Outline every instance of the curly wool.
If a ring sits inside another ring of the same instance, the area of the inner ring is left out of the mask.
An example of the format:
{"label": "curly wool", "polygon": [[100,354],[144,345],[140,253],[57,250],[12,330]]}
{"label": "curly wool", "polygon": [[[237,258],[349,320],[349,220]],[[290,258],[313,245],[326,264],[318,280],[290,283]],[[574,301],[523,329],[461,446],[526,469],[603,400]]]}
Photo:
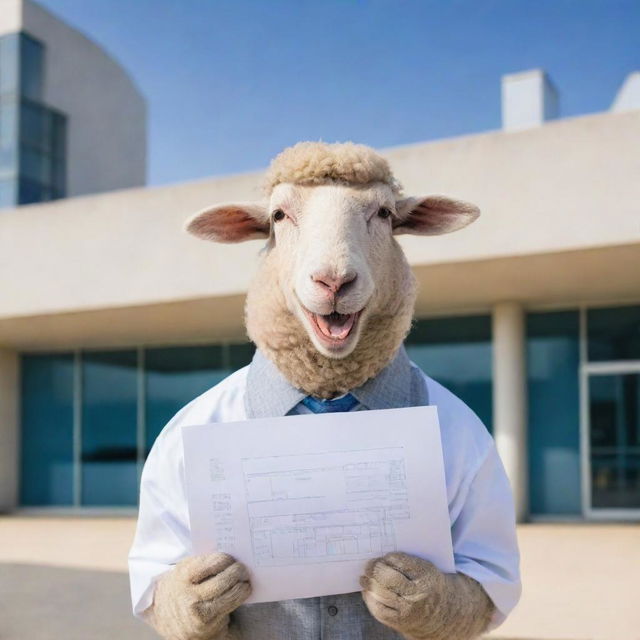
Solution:
{"label": "curly wool", "polygon": [[402,187],[393,175],[387,161],[369,147],[349,142],[345,143],[301,142],[284,150],[274,158],[265,176],[264,191],[268,196],[276,185],[282,183],[291,183],[305,185],[315,185],[331,182],[339,182],[358,185],[364,185],[380,181],[390,186],[397,196],[401,193]]}
{"label": "curly wool", "polygon": [[371,315],[362,329],[360,340],[352,353],[341,359],[329,358],[318,352],[300,321],[288,308],[278,280],[278,274],[273,254],[267,254],[249,288],[245,308],[245,320],[248,336],[293,386],[315,397],[326,399],[343,394],[360,386],[378,374],[391,360],[410,330],[416,293],[416,282],[402,252],[398,250],[395,255],[396,262],[389,267],[397,276],[376,308],[382,310]]}

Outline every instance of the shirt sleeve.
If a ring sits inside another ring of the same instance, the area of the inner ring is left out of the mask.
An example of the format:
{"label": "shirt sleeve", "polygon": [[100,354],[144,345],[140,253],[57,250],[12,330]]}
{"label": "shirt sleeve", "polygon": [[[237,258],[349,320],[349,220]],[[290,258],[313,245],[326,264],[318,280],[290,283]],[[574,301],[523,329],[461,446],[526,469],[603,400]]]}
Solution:
{"label": "shirt sleeve", "polygon": [[191,554],[188,513],[183,476],[183,460],[180,430],[178,426],[166,434],[162,434],[155,443],[146,461],[141,479],[139,514],[134,541],[129,554],[129,572],[133,612],[137,617],[152,604],[154,587],[157,578],[182,559]]}
{"label": "shirt sleeve", "polygon": [[494,628],[501,624],[518,602],[521,592],[519,565],[519,552],[517,543],[513,500],[509,483],[492,439],[488,450],[465,490],[461,491],[458,497],[462,502],[452,526],[452,538],[456,570],[473,578],[481,584],[496,607],[490,628]]}

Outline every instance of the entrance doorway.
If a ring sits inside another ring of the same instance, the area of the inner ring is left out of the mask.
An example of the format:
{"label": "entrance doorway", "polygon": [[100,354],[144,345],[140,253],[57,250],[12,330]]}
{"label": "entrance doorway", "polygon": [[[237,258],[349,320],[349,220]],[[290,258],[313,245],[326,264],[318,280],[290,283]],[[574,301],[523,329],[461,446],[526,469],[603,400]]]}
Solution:
{"label": "entrance doorway", "polygon": [[632,365],[612,363],[607,365],[588,365],[586,375],[587,406],[586,417],[587,430],[586,437],[586,492],[585,499],[586,515],[593,517],[622,518],[640,518],[640,370]]}

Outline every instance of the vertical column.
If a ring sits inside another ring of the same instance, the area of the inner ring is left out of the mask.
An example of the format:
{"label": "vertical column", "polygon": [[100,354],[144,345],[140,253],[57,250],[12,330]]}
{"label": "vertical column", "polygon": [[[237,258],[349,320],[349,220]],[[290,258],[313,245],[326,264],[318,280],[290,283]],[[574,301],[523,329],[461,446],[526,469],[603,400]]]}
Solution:
{"label": "vertical column", "polygon": [[17,352],[0,348],[0,512],[10,511],[17,506],[18,496],[19,449],[18,416],[19,388],[19,360]]}
{"label": "vertical column", "polygon": [[525,351],[525,316],[521,305],[513,302],[503,302],[495,305],[493,311],[493,400],[494,434],[497,448],[504,465],[512,487],[515,503],[517,520],[522,521],[527,518],[528,510],[527,408],[526,366]]}

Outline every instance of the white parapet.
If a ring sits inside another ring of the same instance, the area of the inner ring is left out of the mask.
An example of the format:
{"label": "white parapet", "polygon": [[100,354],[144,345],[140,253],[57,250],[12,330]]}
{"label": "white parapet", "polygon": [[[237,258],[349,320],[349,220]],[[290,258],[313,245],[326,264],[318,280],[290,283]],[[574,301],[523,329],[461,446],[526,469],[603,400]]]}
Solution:
{"label": "white parapet", "polygon": [[527,449],[527,401],[525,344],[525,313],[520,303],[504,302],[494,305],[492,317],[493,347],[493,422],[495,442],[513,490],[517,521],[522,522],[528,516],[528,472]]}
{"label": "white parapet", "polygon": [[503,130],[519,130],[538,126],[547,121],[558,117],[558,93],[544,70],[537,69],[519,73],[502,76],[502,116]]}
{"label": "white parapet", "polygon": [[622,112],[636,109],[640,109],[640,71],[636,71],[628,75],[616,96],[610,110],[613,112]]}

